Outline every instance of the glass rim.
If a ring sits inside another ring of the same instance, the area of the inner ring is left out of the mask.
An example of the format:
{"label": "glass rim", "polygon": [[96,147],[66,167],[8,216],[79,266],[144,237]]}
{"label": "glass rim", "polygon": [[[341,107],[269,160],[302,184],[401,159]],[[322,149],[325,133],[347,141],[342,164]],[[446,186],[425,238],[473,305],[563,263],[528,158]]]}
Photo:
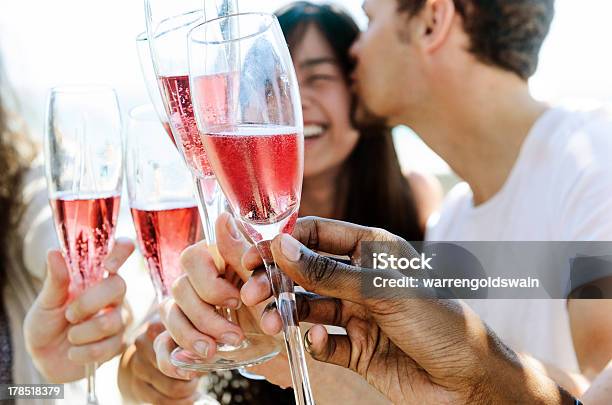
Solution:
{"label": "glass rim", "polygon": [[106,92],[111,93],[116,96],[117,94],[115,89],[111,86],[103,84],[84,84],[82,85],[76,84],[74,85],[67,85],[55,86],[50,89],[50,94],[72,94],[95,93],[102,93]]}
{"label": "glass rim", "polygon": [[[152,103],[148,103],[146,104],[142,104],[135,107],[131,108],[128,114],[129,119],[132,120],[142,122],[159,122],[159,118],[156,109]],[[151,114],[150,117],[145,114]]]}
{"label": "glass rim", "polygon": [[[240,13],[218,17],[214,19],[203,22],[195,26],[188,32],[188,41],[201,45],[223,45],[256,37],[264,33],[269,30],[277,19],[277,18],[274,14],[262,12],[247,12],[243,13]],[[266,25],[255,32],[250,34],[229,39],[219,40],[200,40],[194,38],[195,33],[207,25],[217,23],[222,20],[227,20],[238,17],[243,17],[245,16],[258,16],[267,18],[269,21]]]}
{"label": "glass rim", "polygon": [[146,30],[136,36],[135,40],[138,42],[143,41],[148,41],[148,34]]}
{"label": "glass rim", "polygon": [[[205,17],[205,10],[201,9],[194,9],[196,10],[187,11],[183,13],[164,18],[155,25],[152,30],[152,36],[153,40],[155,40],[166,35],[173,33],[176,31],[188,26],[192,24],[196,24],[199,20],[203,20]],[[185,23],[173,25],[169,27],[166,27],[169,23],[175,20],[182,19],[193,15],[198,15],[198,17]],[[148,34],[146,39],[148,41]]]}

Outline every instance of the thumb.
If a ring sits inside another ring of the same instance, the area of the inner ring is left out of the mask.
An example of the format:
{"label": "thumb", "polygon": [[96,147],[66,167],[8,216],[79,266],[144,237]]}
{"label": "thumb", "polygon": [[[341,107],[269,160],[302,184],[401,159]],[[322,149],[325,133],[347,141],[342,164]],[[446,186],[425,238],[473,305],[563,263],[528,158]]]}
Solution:
{"label": "thumb", "polygon": [[50,310],[58,308],[65,304],[69,297],[69,293],[70,277],[68,268],[65,260],[60,251],[56,250],[48,251],[47,260],[47,269],[46,278],[38,299],[39,304],[42,309]]}
{"label": "thumb", "polygon": [[361,304],[363,300],[361,292],[361,269],[336,261],[329,257],[320,255],[307,248],[291,236],[287,234],[281,234],[272,241],[272,253],[278,267],[290,278],[308,291],[322,295],[346,300]]}

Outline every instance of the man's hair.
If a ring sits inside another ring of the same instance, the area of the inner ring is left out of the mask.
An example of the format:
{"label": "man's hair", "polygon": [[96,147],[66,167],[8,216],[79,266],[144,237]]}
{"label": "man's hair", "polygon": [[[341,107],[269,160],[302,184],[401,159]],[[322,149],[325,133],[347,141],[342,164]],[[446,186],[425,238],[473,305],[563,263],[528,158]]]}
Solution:
{"label": "man's hair", "polygon": [[[470,40],[470,52],[476,56],[481,62],[499,67],[517,74],[523,79],[527,79],[535,73],[537,67],[539,51],[548,32],[554,15],[554,0],[453,0],[458,14],[462,17],[464,29]],[[419,13],[425,5],[427,0],[398,0],[399,10],[407,12],[411,15]]]}

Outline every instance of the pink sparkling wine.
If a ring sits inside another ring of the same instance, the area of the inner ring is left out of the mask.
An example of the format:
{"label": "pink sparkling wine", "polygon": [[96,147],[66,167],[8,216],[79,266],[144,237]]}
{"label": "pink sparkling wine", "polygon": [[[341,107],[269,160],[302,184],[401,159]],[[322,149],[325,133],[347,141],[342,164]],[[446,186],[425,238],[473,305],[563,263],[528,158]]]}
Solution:
{"label": "pink sparkling wine", "polygon": [[293,127],[244,125],[226,129],[213,131],[202,138],[209,155],[210,161],[225,194],[255,242],[272,239],[279,231],[290,233],[297,219],[303,172],[303,138]]}
{"label": "pink sparkling wine", "polygon": [[57,233],[64,256],[71,270],[71,279],[70,294],[72,298],[91,285],[95,284],[103,278],[105,272],[102,263],[112,247],[120,203],[120,196],[91,197],[77,196],[64,194],[50,200],[54,216]]}
{"label": "pink sparkling wine", "polygon": [[[185,157],[190,167],[200,177],[214,176],[206,155],[197,126],[192,104],[189,76],[183,76],[166,76],[160,77],[161,86],[165,94],[165,98],[168,102],[169,116],[170,122],[180,135],[180,139]],[[203,91],[218,95],[225,95],[224,86],[228,86],[226,76],[222,75],[207,76],[203,81],[198,81],[198,92]],[[217,113],[221,110],[228,111],[224,96],[223,99],[216,102],[210,101],[211,107],[206,109]]]}
{"label": "pink sparkling wine", "polygon": [[136,230],[139,247],[145,259],[158,297],[160,301],[170,295],[172,284],[182,274],[179,264],[180,255],[186,248],[194,244],[202,238],[202,229],[197,206],[187,203],[176,202],[178,203],[165,203],[155,207],[137,208],[131,208],[132,215]]}

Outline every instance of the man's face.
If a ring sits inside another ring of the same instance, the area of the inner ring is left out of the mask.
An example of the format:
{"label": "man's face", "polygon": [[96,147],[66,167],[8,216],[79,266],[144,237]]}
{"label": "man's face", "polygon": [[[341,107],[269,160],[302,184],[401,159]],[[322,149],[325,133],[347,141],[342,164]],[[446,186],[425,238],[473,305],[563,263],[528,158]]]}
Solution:
{"label": "man's face", "polygon": [[363,104],[360,112],[368,111],[379,117],[384,117],[391,126],[402,123],[412,108],[416,107],[424,94],[424,76],[422,72],[423,58],[411,36],[418,35],[417,28],[407,14],[398,12],[397,0],[365,0],[363,7],[369,18],[369,26],[352,47],[351,52],[357,62],[354,75],[355,86]]}

